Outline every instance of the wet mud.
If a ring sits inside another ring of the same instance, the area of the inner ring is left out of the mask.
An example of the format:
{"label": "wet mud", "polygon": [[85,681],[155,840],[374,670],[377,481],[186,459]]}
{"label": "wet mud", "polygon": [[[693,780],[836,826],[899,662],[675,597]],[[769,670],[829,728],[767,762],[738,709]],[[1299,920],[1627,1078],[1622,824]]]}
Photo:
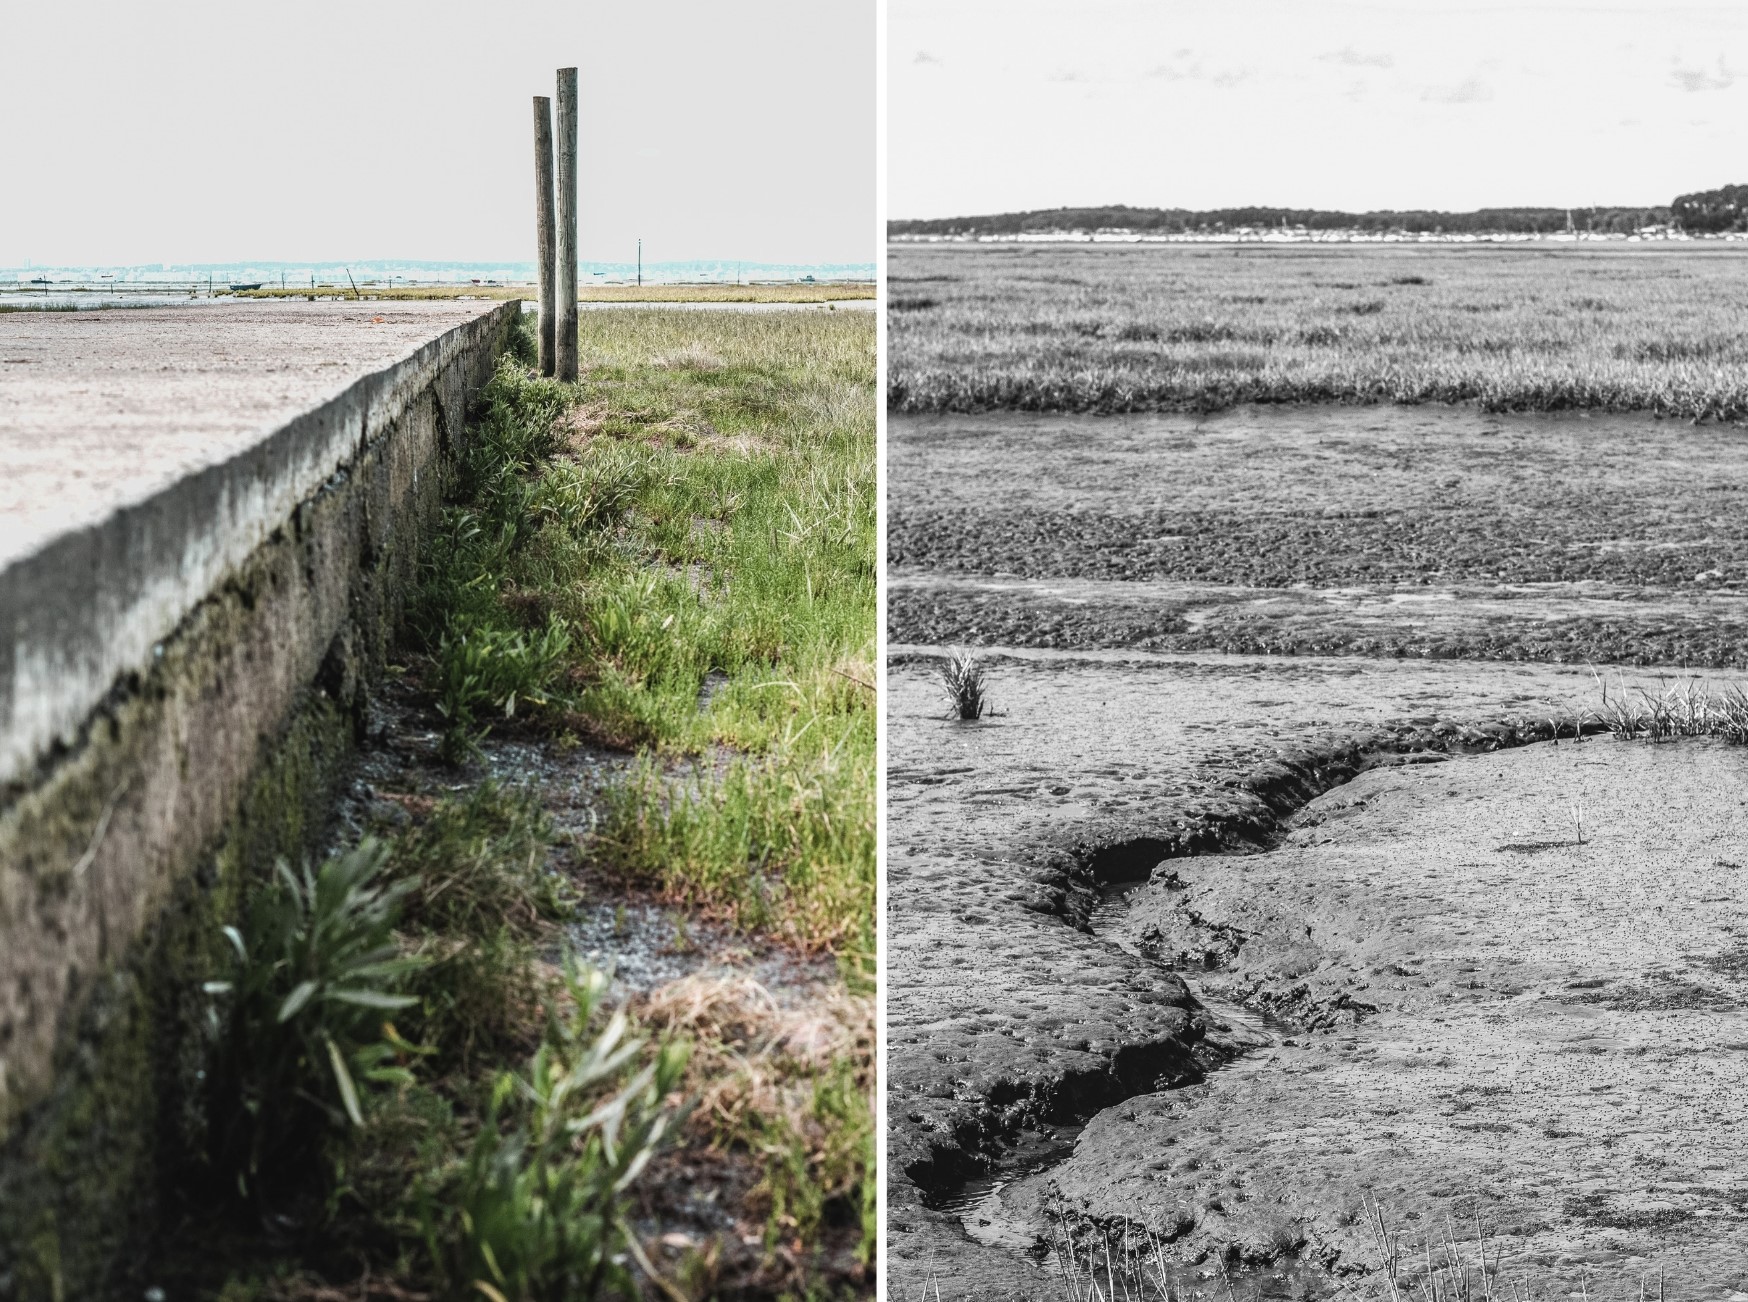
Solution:
{"label": "wet mud", "polygon": [[1207,416],[894,416],[891,421],[889,562],[915,573],[1033,577],[1161,579],[1258,587],[1577,582],[1706,589],[1748,583],[1748,535],[1741,520],[1748,480],[1740,429],[1618,415],[1495,415],[1464,408],[1249,407]]}
{"label": "wet mud", "polygon": [[1135,581],[913,577],[900,573],[889,582],[889,625],[894,639],[1061,649],[1133,649],[1287,655],[1357,655],[1396,658],[1500,660],[1738,669],[1748,666],[1748,593],[1715,589],[1698,594],[1597,583],[1497,585],[1485,588],[1444,587],[1252,588],[1159,580]]}
{"label": "wet mud", "polygon": [[[896,576],[888,631],[895,641],[1315,654],[1344,654],[1736,667],[1748,663],[1748,463],[1741,458],[1742,430],[1622,415],[1501,416],[1460,408],[1279,408],[1244,408],[1208,416],[1055,417],[1024,415],[893,417],[888,558]],[[1016,475],[1016,466],[1047,466],[1049,473]]]}
{"label": "wet mud", "polygon": [[[893,421],[888,814],[889,1253],[892,1284],[960,1297],[1066,1297],[1097,1243],[1147,1239],[1176,1296],[1385,1296],[1418,1288],[1459,1217],[1468,1288],[1477,1280],[1476,1224],[1496,1287],[1606,1295],[1663,1271],[1672,1297],[1746,1294],[1729,1083],[1739,1046],[1735,887],[1748,754],[1705,740],[1654,747],[1596,735],[1597,668],[1618,691],[1613,666],[1737,666],[1748,563],[1735,495],[1748,481],[1733,448],[1741,432],[1620,417],[1522,418],[1383,408],[1135,418],[904,418]],[[948,647],[969,647],[986,663],[993,713],[971,725],[953,721],[936,675]]]}

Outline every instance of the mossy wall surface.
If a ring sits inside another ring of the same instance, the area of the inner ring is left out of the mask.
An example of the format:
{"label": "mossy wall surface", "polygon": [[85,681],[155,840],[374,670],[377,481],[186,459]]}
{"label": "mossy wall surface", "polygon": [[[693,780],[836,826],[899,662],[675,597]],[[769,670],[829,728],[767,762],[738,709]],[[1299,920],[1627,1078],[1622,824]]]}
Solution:
{"label": "mossy wall surface", "polygon": [[0,808],[0,1299],[138,1297],[140,1248],[177,1212],[173,1190],[188,1185],[201,1148],[205,1002],[200,986],[222,965],[222,924],[236,920],[244,884],[283,856],[294,861],[317,850],[367,704],[369,688],[391,648],[402,601],[415,579],[420,540],[438,514],[447,462],[463,436],[467,395],[484,382],[516,316],[512,303],[451,363],[409,394],[396,418],[186,619],[91,717],[77,746],[43,761],[40,781]]}

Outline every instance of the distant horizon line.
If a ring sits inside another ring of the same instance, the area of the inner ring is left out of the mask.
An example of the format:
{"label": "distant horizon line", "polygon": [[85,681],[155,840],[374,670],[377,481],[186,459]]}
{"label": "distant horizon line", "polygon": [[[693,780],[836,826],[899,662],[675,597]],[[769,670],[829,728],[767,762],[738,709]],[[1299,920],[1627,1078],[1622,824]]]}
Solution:
{"label": "distant horizon line", "polygon": [[[208,271],[241,268],[276,271],[399,268],[418,270],[483,271],[534,271],[534,259],[430,259],[375,257],[371,258],[273,259],[240,258],[197,262],[178,260],[108,261],[73,261],[26,259],[17,263],[0,263],[0,274],[22,271],[119,271],[137,272]],[[700,267],[810,270],[832,268],[873,270],[878,264],[872,259],[797,261],[761,258],[699,257],[642,261],[645,271],[682,267]],[[578,267],[604,270],[635,269],[641,264],[634,260],[615,261],[580,258]]]}

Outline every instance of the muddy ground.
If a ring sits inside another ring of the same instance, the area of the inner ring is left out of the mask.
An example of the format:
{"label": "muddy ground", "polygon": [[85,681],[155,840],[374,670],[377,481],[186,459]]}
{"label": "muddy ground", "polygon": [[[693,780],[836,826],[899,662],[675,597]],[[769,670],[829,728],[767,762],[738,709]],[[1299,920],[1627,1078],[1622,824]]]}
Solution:
{"label": "muddy ground", "polygon": [[[895,1291],[941,1287],[944,1296],[1067,1296],[1053,1239],[1071,1227],[1083,1253],[1099,1226],[1153,1230],[1175,1287],[1200,1295],[1388,1294],[1385,1257],[1363,1207],[1382,1207],[1389,1242],[1421,1259],[1432,1226],[1464,1216],[1470,1277],[1476,1212],[1499,1288],[1609,1296],[1663,1270],[1671,1298],[1748,1293],[1748,1193],[1732,1138],[1748,1018],[1735,937],[1748,754],[1706,740],[1651,746],[1574,733],[1599,694],[1586,656],[1631,665],[1742,664],[1735,618],[1748,561],[1733,503],[1748,477],[1728,460],[1739,431],[1608,418],[1525,421],[1454,411],[1346,410],[1098,420],[1020,417],[894,419],[890,441],[893,581],[888,803],[889,1266]],[[948,645],[985,647],[995,715],[972,725],[950,722],[935,670]]]}
{"label": "muddy ground", "polygon": [[1278,407],[1211,414],[1085,417],[1006,414],[893,418],[889,436],[889,559],[894,571],[889,631],[893,641],[1461,657],[1733,666],[1748,665],[1748,472],[1741,428],[1616,415],[1500,416],[1459,408]]}

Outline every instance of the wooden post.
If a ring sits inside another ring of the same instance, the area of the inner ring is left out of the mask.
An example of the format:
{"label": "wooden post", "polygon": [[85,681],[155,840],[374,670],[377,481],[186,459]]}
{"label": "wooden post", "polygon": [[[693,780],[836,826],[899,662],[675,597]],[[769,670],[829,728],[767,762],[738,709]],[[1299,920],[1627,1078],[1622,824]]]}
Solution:
{"label": "wooden post", "polygon": [[555,285],[556,300],[555,333],[556,377],[563,382],[577,379],[578,324],[577,319],[577,133],[578,127],[577,68],[559,69],[556,102],[557,112],[556,199],[557,213]]}
{"label": "wooden post", "polygon": [[553,144],[550,99],[538,96],[533,98],[535,146],[538,288],[539,307],[538,322],[538,360],[540,375],[554,376],[556,361],[554,353],[556,296],[554,279],[555,263]]}

